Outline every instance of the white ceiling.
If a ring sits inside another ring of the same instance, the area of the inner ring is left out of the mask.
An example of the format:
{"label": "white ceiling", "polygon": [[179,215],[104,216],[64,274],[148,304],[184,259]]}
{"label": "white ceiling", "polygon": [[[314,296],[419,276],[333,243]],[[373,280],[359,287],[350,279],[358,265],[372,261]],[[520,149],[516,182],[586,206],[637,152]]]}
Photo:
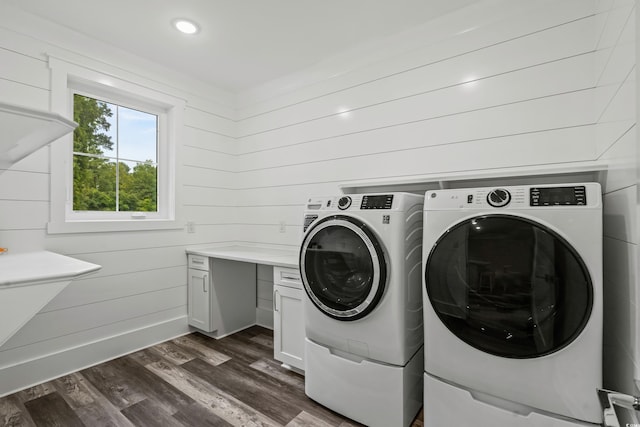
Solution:
{"label": "white ceiling", "polygon": [[[4,0],[16,7],[86,35],[106,42],[137,55],[232,92],[239,92],[304,69],[347,50],[353,50],[360,45],[369,44],[425,23],[434,18],[470,4],[478,0],[107,0]],[[171,27],[171,21],[179,16],[195,20],[202,28],[197,36],[187,36],[179,33]]]}

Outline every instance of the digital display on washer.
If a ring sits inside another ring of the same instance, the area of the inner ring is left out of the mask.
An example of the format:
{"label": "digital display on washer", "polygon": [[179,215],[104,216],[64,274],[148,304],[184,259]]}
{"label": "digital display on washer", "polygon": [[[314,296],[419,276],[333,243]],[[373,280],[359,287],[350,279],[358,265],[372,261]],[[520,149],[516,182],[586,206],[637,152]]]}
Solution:
{"label": "digital display on washer", "polygon": [[377,195],[373,196],[369,195],[364,195],[362,201],[360,209],[392,209],[393,195]]}
{"label": "digital display on washer", "polygon": [[534,187],[530,189],[530,206],[572,206],[587,205],[585,186],[575,186],[573,187]]}

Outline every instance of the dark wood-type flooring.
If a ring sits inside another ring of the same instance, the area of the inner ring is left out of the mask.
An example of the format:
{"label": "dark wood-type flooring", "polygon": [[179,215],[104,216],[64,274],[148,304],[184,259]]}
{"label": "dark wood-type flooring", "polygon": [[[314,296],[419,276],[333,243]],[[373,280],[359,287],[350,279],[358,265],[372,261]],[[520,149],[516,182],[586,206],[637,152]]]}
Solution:
{"label": "dark wood-type flooring", "polygon": [[[0,426],[85,426],[89,427],[102,426],[297,426],[346,427],[360,425],[325,408],[305,396],[304,389],[304,377],[281,367],[273,358],[273,331],[255,326],[219,340],[215,340],[196,333],[180,337],[16,393],[0,399]],[[414,427],[423,426],[420,414],[413,424]]]}

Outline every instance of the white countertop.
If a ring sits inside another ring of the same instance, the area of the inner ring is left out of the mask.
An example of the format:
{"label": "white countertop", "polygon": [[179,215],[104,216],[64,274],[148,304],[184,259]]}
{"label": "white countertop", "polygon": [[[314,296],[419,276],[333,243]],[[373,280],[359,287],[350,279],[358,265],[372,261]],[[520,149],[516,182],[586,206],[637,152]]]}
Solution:
{"label": "white countertop", "polygon": [[223,247],[197,248],[187,249],[187,253],[191,254],[223,259],[248,262],[267,265],[295,268],[299,268],[298,254],[298,250],[284,250],[245,246],[227,246]]}
{"label": "white countertop", "polygon": [[71,280],[92,272],[99,270],[101,266],[66,256],[47,251],[36,251],[38,252],[18,253],[12,253],[10,252],[0,255],[0,287],[5,286],[9,286]]}

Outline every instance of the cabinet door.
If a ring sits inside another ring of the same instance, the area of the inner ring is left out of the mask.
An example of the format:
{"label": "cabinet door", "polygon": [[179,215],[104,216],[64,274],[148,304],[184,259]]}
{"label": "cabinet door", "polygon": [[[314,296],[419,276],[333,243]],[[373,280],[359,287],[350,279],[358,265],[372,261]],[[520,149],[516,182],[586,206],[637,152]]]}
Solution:
{"label": "cabinet door", "polygon": [[274,288],[274,358],[293,367],[304,370],[304,360],[303,362],[305,333],[304,330],[304,319],[302,311],[302,290],[283,286],[275,285]]}
{"label": "cabinet door", "polygon": [[195,269],[188,269],[188,324],[198,328],[204,331],[211,332],[210,299],[210,289],[209,272]]}

